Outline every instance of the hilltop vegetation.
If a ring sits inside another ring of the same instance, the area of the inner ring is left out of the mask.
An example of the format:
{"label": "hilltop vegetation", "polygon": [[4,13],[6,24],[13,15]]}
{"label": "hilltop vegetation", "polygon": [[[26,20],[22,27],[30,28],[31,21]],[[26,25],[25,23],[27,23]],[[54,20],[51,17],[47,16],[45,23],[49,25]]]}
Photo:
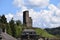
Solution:
{"label": "hilltop vegetation", "polygon": [[35,30],[37,34],[43,37],[45,37],[49,38],[56,37],[50,34],[48,34],[48,32],[43,29],[39,28],[36,28]]}
{"label": "hilltop vegetation", "polygon": [[14,37],[19,37],[20,34],[22,29],[22,25],[23,25],[20,20],[18,20],[14,21],[13,18],[8,22],[10,23],[8,23],[6,18],[5,15],[1,15],[3,16],[0,16],[0,27],[4,33],[6,29],[6,32],[10,35]]}
{"label": "hilltop vegetation", "polygon": [[57,28],[47,28],[45,29],[47,32],[60,38],[60,27],[55,27]]}
{"label": "hilltop vegetation", "polygon": [[[25,25],[24,27],[20,20],[18,20],[14,21],[13,18],[8,22],[10,23],[8,23],[6,18],[5,15],[1,15],[3,16],[0,16],[0,28],[2,28],[3,32],[4,32],[6,28],[6,32],[10,35],[17,38],[18,36],[19,38],[22,32],[23,28],[25,28]],[[43,37],[49,37],[50,38],[51,37],[55,37],[53,35],[49,34],[44,30],[39,28],[33,28],[36,32],[37,34]]]}

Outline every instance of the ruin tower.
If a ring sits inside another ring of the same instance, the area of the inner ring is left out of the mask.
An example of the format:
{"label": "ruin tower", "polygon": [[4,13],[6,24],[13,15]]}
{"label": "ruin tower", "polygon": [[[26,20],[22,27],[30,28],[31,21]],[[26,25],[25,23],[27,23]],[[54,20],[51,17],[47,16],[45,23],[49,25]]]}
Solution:
{"label": "ruin tower", "polygon": [[23,14],[23,23],[26,27],[31,28],[32,26],[32,20],[30,16],[29,18],[29,11],[24,11]]}
{"label": "ruin tower", "polygon": [[32,19],[33,18],[29,17],[29,26],[32,27]]}

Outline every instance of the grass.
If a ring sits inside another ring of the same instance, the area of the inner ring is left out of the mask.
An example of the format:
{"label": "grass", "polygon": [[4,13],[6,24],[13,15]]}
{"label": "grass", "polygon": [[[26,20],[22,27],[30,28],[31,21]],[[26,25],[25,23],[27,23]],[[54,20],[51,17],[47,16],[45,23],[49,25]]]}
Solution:
{"label": "grass", "polygon": [[[52,35],[48,33],[46,33],[48,32],[43,29],[39,28],[33,28],[36,32],[37,34],[43,37],[51,38],[56,37]],[[17,31],[17,35],[21,35],[22,29],[22,27],[20,26],[18,26]]]}
{"label": "grass", "polygon": [[54,36],[48,33],[43,29],[39,28],[36,28],[35,30],[37,34],[43,37],[51,38],[56,36]]}

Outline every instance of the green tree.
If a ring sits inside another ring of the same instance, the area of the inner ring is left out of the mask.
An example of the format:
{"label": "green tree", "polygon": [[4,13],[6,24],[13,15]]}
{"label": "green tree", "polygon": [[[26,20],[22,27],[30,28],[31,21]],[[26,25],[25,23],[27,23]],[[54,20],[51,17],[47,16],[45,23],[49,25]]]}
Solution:
{"label": "green tree", "polygon": [[15,38],[16,33],[16,29],[15,24],[13,19],[13,17],[9,23],[11,30],[13,38],[14,36]]}
{"label": "green tree", "polygon": [[16,22],[16,26],[17,24],[18,26],[22,24],[20,20],[17,20]]}
{"label": "green tree", "polygon": [[0,24],[3,32],[5,32],[5,30],[7,22],[5,15],[3,15],[0,17],[0,21],[1,23]]}
{"label": "green tree", "polygon": [[16,37],[20,37],[20,36],[22,32],[22,25],[16,25]]}
{"label": "green tree", "polygon": [[10,35],[12,35],[11,29],[9,23],[7,23],[6,30],[6,32]]}
{"label": "green tree", "polygon": [[6,22],[7,24],[7,21],[5,15],[2,15],[1,18],[1,22],[5,24]]}
{"label": "green tree", "polygon": [[1,27],[1,15],[0,17],[0,29]]}

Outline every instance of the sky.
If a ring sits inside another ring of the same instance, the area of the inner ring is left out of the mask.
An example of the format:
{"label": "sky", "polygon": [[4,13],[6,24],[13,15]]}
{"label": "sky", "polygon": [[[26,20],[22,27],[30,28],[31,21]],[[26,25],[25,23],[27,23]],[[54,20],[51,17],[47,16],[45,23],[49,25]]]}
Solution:
{"label": "sky", "polygon": [[29,12],[29,16],[32,17],[33,23],[32,21],[33,26],[32,24],[33,27],[42,28],[52,28],[60,26],[60,0],[0,0],[0,15],[3,15],[4,14],[7,19],[8,23],[10,21],[13,16],[14,20],[21,20],[22,23],[23,21],[23,11],[28,10]]}

